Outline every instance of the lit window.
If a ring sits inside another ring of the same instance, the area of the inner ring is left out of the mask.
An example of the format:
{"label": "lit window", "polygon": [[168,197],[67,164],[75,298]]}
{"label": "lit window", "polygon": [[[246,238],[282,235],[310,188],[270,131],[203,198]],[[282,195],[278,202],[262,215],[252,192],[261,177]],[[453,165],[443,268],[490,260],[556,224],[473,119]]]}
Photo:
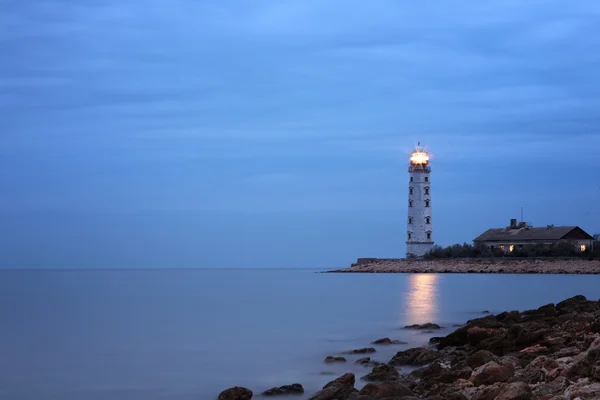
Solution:
{"label": "lit window", "polygon": [[409,190],[409,192],[412,196],[413,192],[413,190],[412,186]]}
{"label": "lit window", "polygon": [[514,247],[514,245],[510,245],[509,250],[511,252],[515,251],[514,250],[515,245]]}
{"label": "lit window", "polygon": [[412,224],[412,217],[409,217],[408,222],[410,224]]}
{"label": "lit window", "polygon": [[425,203],[425,207],[430,207],[430,200],[426,200]]}
{"label": "lit window", "polygon": [[588,247],[584,244],[580,246],[581,252],[585,252],[587,248]]}
{"label": "lit window", "polygon": [[500,248],[501,251],[504,251],[505,249],[504,245],[501,245]]}
{"label": "lit window", "polygon": [[425,190],[425,195],[429,195],[429,187],[425,187],[424,192]]}
{"label": "lit window", "polygon": [[430,218],[432,217],[426,217],[426,224],[430,224]]}
{"label": "lit window", "polygon": [[409,207],[413,207],[413,203],[411,199],[409,202]]}

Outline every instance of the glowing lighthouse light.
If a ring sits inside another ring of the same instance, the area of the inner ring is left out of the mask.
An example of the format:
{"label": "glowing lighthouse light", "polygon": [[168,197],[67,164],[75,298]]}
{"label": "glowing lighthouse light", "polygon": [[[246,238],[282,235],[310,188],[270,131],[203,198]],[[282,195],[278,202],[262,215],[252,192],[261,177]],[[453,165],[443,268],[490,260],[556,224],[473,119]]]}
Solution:
{"label": "glowing lighthouse light", "polygon": [[411,153],[410,161],[412,165],[421,164],[427,164],[429,161],[429,156],[427,152],[423,150],[424,151],[422,151],[418,149],[417,151]]}

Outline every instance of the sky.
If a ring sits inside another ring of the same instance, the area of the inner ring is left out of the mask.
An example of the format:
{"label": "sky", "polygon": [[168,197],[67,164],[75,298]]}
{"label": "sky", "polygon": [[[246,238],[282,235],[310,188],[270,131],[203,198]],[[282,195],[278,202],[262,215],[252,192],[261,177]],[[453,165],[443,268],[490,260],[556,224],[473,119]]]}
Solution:
{"label": "sky", "polygon": [[592,234],[600,231],[600,3],[596,1],[507,0],[423,2],[391,0],[299,1],[165,0],[45,0],[3,1],[0,23],[0,268],[155,268],[344,267],[359,257],[402,257],[405,253],[409,153],[419,141],[430,149],[433,238],[440,245],[468,242],[488,228],[505,226],[524,209],[524,219],[534,225],[578,225]]}

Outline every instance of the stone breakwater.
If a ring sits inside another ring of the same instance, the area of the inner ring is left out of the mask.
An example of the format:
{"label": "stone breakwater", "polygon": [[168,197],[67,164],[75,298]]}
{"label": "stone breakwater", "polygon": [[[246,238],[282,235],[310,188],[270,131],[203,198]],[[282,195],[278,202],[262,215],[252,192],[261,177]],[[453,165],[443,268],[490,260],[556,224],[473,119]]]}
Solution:
{"label": "stone breakwater", "polygon": [[[360,379],[367,383],[361,390],[355,389],[356,377],[353,373],[347,373],[330,382],[320,391],[313,394],[310,400],[554,400],[600,400],[600,301],[587,300],[584,296],[576,296],[556,304],[548,304],[534,310],[505,312],[468,321],[465,325],[445,337],[432,338],[429,346],[399,351],[388,363],[378,363]],[[221,393],[217,400],[250,400],[254,394],[248,388],[234,387]],[[275,395],[301,393],[301,384],[273,388]],[[419,367],[409,373],[401,373],[401,366]],[[294,387],[297,391],[285,391]]]}
{"label": "stone breakwater", "polygon": [[375,259],[359,259],[357,263],[353,264],[349,268],[327,271],[337,273],[499,273],[522,274],[600,274],[600,260],[574,259],[544,259],[512,260],[506,259],[436,260]]}

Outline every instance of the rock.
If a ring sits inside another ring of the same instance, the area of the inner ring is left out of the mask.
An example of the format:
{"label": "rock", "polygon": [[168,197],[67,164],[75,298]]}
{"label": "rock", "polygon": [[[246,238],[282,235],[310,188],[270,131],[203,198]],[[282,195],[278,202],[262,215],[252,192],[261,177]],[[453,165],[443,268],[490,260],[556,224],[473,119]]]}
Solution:
{"label": "rock", "polygon": [[565,377],[558,377],[551,382],[544,384],[537,385],[533,390],[533,397],[536,399],[550,399],[557,395],[564,393],[564,392],[571,382]]}
{"label": "rock", "polygon": [[480,350],[466,358],[465,362],[470,368],[474,369],[479,367],[491,361],[496,361],[497,357],[492,353],[488,351],[484,350]]}
{"label": "rock", "polygon": [[349,398],[350,394],[354,392],[355,375],[351,373],[346,373],[340,377],[326,384],[321,391],[318,392],[308,400],[346,400]]}
{"label": "rock", "polygon": [[441,357],[439,353],[425,348],[413,348],[404,351],[398,352],[392,359],[388,364],[395,365],[424,365],[429,363]]}
{"label": "rock", "polygon": [[600,383],[595,382],[591,382],[587,379],[582,379],[575,384],[567,388],[564,393],[565,397],[568,399],[595,400],[600,399]]}
{"label": "rock", "polygon": [[241,387],[232,387],[220,393],[217,400],[250,400],[254,394],[251,390]]}
{"label": "rock", "polygon": [[511,383],[503,387],[501,393],[493,400],[530,400],[532,397],[532,391],[527,383],[520,382],[514,382],[516,383]]}
{"label": "rock", "polygon": [[498,363],[494,361],[491,361],[475,369],[472,374],[470,379],[475,386],[490,385],[500,382],[507,382],[513,377],[514,369],[510,364],[504,365]]}
{"label": "rock", "polygon": [[525,348],[520,351],[522,353],[535,353],[539,352],[546,351],[548,348],[539,344],[536,344],[536,345]]}
{"label": "rock", "polygon": [[404,329],[414,329],[423,330],[442,329],[440,328],[442,327],[437,324],[429,322],[421,325],[417,324],[409,325],[411,326],[405,326]]}
{"label": "rock", "polygon": [[434,344],[440,344],[443,339],[443,337],[431,337],[429,341],[429,343]]}
{"label": "rock", "polygon": [[400,376],[398,370],[393,366],[386,364],[382,364],[373,368],[371,373],[361,378],[362,380],[374,382],[380,382],[393,381],[398,380]]}
{"label": "rock", "polygon": [[551,372],[559,367],[559,363],[555,360],[546,356],[539,356],[531,362],[523,369],[519,371],[515,374],[515,381],[531,384],[535,384],[541,382],[546,382],[550,381],[549,376],[551,376]]}
{"label": "rock", "polygon": [[362,348],[360,349],[356,349],[348,351],[347,354],[362,354],[375,353],[377,349],[373,348]]}
{"label": "rock", "polygon": [[472,346],[476,346],[485,340],[492,338],[501,338],[506,334],[506,330],[503,328],[484,328],[477,326],[473,326],[467,330],[467,337],[468,343]]}
{"label": "rock", "polygon": [[370,383],[364,386],[359,392],[360,395],[370,396],[370,397],[375,399],[394,398],[401,398],[405,396],[414,396],[414,394],[409,388],[404,385],[400,383],[392,382],[383,382],[381,383]]}
{"label": "rock", "polygon": [[402,341],[396,340],[392,340],[389,338],[384,338],[376,340],[371,344],[378,345],[382,345],[401,344],[407,344],[407,343]]}
{"label": "rock", "polygon": [[291,385],[285,385],[277,388],[273,388],[266,391],[261,394],[264,396],[271,396],[284,395],[299,394],[303,394],[304,392],[302,385],[296,383]]}
{"label": "rock", "polygon": [[452,333],[448,335],[441,340],[438,345],[438,349],[442,349],[446,347],[455,346],[462,346],[468,344],[467,327],[461,327]]}
{"label": "rock", "polygon": [[573,364],[567,369],[566,375],[568,378],[573,380],[580,378],[592,377],[597,374],[595,367],[597,363],[600,364],[600,338],[597,338],[589,347],[586,351],[575,357]]}
{"label": "rock", "polygon": [[343,357],[339,357],[327,356],[324,361],[326,363],[345,363],[347,360]]}

